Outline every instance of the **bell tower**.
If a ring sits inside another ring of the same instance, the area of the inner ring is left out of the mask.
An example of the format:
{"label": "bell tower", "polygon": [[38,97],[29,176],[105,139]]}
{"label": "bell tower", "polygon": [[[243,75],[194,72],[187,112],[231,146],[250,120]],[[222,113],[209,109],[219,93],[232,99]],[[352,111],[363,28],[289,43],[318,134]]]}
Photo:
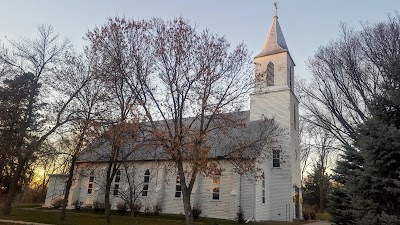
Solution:
{"label": "bell tower", "polygon": [[[260,53],[254,58],[255,70],[255,76],[256,84],[253,92],[251,95],[251,120],[257,120],[263,115],[267,117],[274,117],[278,122],[282,123],[288,128],[292,126],[297,129],[298,121],[298,102],[294,92],[294,68],[295,64],[291,56],[278,20],[276,4],[275,2],[275,12],[270,29],[263,47]],[[286,115],[291,118],[282,118]],[[293,110],[288,110],[290,106]]]}
{"label": "bell tower", "polygon": [[260,204],[259,208],[264,214],[258,214],[256,220],[266,220],[289,221],[295,218],[300,218],[301,212],[301,198],[300,153],[298,119],[299,118],[298,111],[299,102],[294,92],[294,68],[295,64],[291,56],[278,20],[277,11],[277,6],[275,1],[275,11],[267,37],[261,52],[254,58],[255,70],[255,78],[256,84],[253,92],[250,97],[250,120],[258,120],[263,116],[269,118],[274,118],[280,127],[284,129],[282,136],[278,138],[279,142],[280,150],[265,149],[271,152],[263,164],[262,162],[262,167],[265,172],[265,178],[266,182],[265,189],[267,192],[266,200],[269,204],[264,205]]}

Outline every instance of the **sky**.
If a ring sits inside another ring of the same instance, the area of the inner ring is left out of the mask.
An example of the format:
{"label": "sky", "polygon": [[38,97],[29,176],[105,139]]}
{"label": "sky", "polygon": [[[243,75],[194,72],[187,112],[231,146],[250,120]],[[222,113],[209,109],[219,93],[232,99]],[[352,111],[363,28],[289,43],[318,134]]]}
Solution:
{"label": "sky", "polygon": [[[16,39],[20,37],[30,37],[34,35],[39,24],[48,24],[53,26],[56,32],[62,36],[70,38],[78,50],[87,43],[83,38],[87,31],[104,24],[108,17],[122,16],[133,19],[148,19],[154,17],[169,19],[181,16],[188,19],[202,29],[208,28],[213,32],[226,37],[233,45],[243,42],[247,45],[253,56],[257,55],[261,50],[271,24],[274,11],[273,0],[167,0],[116,0],[112,1],[100,0],[24,0],[0,0],[0,42],[6,42],[6,39]],[[344,22],[353,27],[360,29],[360,21],[378,22],[386,20],[389,13],[395,14],[395,10],[400,10],[400,0],[278,0],[278,18],[292,57],[296,63],[295,74],[302,79],[311,77],[306,65],[307,59],[313,55],[319,46],[324,45],[337,38],[340,34],[339,23]]]}

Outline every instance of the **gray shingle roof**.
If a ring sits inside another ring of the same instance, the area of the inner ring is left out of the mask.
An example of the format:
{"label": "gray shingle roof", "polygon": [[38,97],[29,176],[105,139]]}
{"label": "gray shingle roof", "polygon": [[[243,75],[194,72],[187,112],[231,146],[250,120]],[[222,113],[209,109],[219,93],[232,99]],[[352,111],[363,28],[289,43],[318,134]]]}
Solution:
{"label": "gray shingle roof", "polygon": [[[221,129],[216,129],[210,132],[207,138],[211,147],[209,154],[210,159],[211,158],[242,157],[247,157],[243,155],[240,156],[232,154],[232,148],[240,143],[244,143],[257,137],[259,130],[259,123],[256,121],[250,123],[250,111],[241,111],[228,114],[222,114],[214,120],[214,127],[223,127],[225,123],[229,123],[230,118],[234,121],[241,120],[241,126],[223,128]],[[132,161],[137,160],[167,160],[171,158],[160,145],[155,144],[150,141],[146,143],[136,142],[132,140],[127,142],[122,146],[121,150],[124,160],[128,160]],[[78,162],[100,162],[108,160],[110,147],[109,142],[99,139],[90,144],[91,145],[78,156]],[[193,118],[186,118],[185,122],[189,123],[193,121]],[[195,121],[195,127],[197,121]],[[146,136],[142,134],[143,137]]]}

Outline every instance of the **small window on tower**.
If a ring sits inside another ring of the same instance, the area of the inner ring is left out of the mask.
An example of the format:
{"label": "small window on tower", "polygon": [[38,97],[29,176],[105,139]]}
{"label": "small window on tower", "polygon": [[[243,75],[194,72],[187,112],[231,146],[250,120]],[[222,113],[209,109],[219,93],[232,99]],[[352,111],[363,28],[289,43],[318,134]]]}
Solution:
{"label": "small window on tower", "polygon": [[267,86],[274,86],[274,65],[271,61],[267,66]]}

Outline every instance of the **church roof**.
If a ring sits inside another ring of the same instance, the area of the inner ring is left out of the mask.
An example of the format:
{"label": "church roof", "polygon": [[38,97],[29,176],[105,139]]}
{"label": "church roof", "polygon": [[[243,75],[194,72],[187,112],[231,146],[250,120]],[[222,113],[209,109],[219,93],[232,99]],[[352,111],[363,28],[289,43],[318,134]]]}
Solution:
{"label": "church roof", "polygon": [[288,52],[288,48],[282,31],[279,24],[278,19],[279,18],[275,15],[273,18],[273,22],[266,39],[264,46],[262,50],[255,58],[266,56],[283,52]]}
{"label": "church roof", "polygon": [[[209,139],[211,146],[209,153],[209,158],[225,158],[236,157],[230,153],[232,153],[232,149],[242,143],[254,144],[252,148],[256,147],[258,138],[262,124],[257,121],[250,121],[250,111],[241,111],[222,115],[220,116],[227,117],[219,122],[225,122],[227,118],[231,118],[236,121],[241,121],[244,123],[239,127],[232,127],[224,132],[222,132],[219,128],[210,133]],[[127,157],[123,160],[133,161],[142,160],[169,160],[170,157],[161,146],[156,143],[144,144],[141,141],[137,142],[127,140],[121,149],[121,156]],[[110,148],[108,141],[96,140],[78,156],[78,162],[104,162],[109,158]],[[189,122],[194,118],[186,118],[185,121]],[[217,127],[218,120],[215,120],[215,124]],[[243,154],[242,158],[247,158]]]}

